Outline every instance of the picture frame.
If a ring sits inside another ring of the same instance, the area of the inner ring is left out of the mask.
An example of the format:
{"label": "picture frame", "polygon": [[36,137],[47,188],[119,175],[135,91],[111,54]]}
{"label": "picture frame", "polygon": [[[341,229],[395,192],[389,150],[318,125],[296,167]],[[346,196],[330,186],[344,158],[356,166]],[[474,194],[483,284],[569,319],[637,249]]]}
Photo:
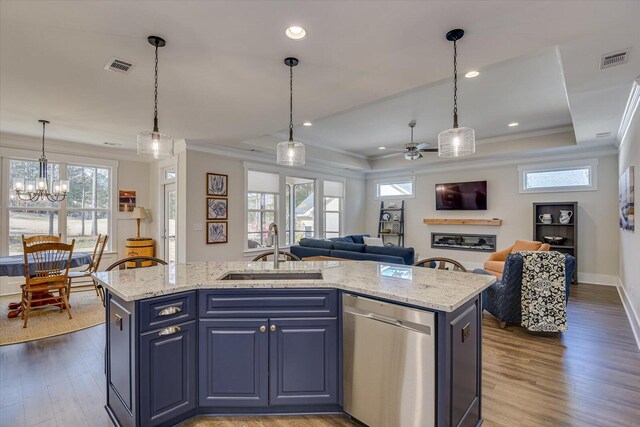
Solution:
{"label": "picture frame", "polygon": [[206,221],[213,221],[228,220],[228,198],[208,197],[206,199]]}
{"label": "picture frame", "polygon": [[131,213],[136,206],[136,190],[118,190],[119,208],[119,212]]}
{"label": "picture frame", "polygon": [[219,244],[228,242],[228,221],[208,221],[206,229],[206,244]]}
{"label": "picture frame", "polygon": [[624,230],[632,231],[633,232],[635,228],[635,220],[634,209],[635,205],[634,184],[634,166],[628,166],[620,176],[619,181],[619,206],[618,210],[619,214],[619,227]]}
{"label": "picture frame", "polygon": [[224,174],[210,173],[206,173],[206,188],[207,196],[228,197],[228,175]]}

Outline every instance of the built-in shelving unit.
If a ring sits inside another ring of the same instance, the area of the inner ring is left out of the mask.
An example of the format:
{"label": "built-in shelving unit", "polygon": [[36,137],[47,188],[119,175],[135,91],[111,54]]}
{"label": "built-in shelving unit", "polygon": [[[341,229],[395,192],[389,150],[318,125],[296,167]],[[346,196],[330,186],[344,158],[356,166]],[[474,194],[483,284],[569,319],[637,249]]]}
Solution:
{"label": "built-in shelving unit", "polygon": [[[378,237],[383,239],[384,244],[388,243],[397,244],[397,246],[404,246],[404,201],[401,201],[400,207],[385,207],[385,201],[381,202],[379,217]],[[391,241],[391,237],[396,237],[396,242]],[[389,215],[389,219],[385,219],[385,213]],[[390,239],[385,239],[386,236]],[[395,217],[397,214],[397,220]]]}
{"label": "built-in shelving unit", "polygon": [[[577,283],[578,260],[578,206],[577,202],[549,202],[547,203],[533,203],[533,239],[545,243],[550,242],[544,237],[562,237],[563,241],[559,244],[551,243],[550,246],[552,250],[573,255],[576,259],[576,266],[573,279],[574,283]],[[559,222],[560,214],[560,210],[567,210],[573,213],[569,222],[565,224]],[[544,214],[550,214],[552,218],[552,223],[541,223],[540,216]]]}
{"label": "built-in shelving unit", "polygon": [[423,221],[424,224],[435,225],[468,225],[491,226],[498,226],[502,225],[502,220],[497,218],[489,219],[457,219],[435,218],[425,218]]}

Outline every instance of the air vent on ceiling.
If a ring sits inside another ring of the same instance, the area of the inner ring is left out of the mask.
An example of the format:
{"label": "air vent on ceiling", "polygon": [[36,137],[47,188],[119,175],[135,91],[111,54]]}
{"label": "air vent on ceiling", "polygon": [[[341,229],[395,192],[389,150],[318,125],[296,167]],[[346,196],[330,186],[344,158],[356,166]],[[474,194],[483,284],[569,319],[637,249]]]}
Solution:
{"label": "air vent on ceiling", "polygon": [[628,50],[619,51],[607,54],[601,56],[600,65],[600,70],[605,69],[619,65],[624,64],[628,62]]}
{"label": "air vent on ceiling", "polygon": [[611,136],[611,132],[603,132],[599,133],[596,133],[596,138],[605,138]]}
{"label": "air vent on ceiling", "polygon": [[131,62],[116,58],[117,57],[112,57],[108,62],[104,69],[118,72],[123,73],[127,73],[133,68],[133,64]]}

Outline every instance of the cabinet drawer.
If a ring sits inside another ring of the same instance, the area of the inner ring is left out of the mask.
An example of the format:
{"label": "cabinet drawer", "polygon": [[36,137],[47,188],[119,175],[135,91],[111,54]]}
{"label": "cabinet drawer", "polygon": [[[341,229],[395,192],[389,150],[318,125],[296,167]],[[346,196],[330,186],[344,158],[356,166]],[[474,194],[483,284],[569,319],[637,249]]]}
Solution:
{"label": "cabinet drawer", "polygon": [[230,290],[199,290],[199,317],[257,317],[266,316],[289,317],[332,317],[337,316],[338,297],[335,289],[253,289]]}
{"label": "cabinet drawer", "polygon": [[164,296],[147,299],[140,302],[139,311],[139,322],[141,332],[164,327],[173,324],[180,323],[195,319],[196,309],[196,291],[191,291],[178,294]]}

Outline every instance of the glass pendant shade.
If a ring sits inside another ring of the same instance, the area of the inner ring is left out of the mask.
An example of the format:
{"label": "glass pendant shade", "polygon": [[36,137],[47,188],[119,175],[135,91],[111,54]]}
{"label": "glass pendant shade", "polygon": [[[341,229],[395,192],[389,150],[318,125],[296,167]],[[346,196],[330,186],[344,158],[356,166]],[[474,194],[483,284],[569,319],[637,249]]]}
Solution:
{"label": "glass pendant shade", "polygon": [[438,153],[439,157],[461,157],[471,155],[475,153],[475,132],[472,128],[464,127],[456,127],[441,132],[438,136]]}
{"label": "glass pendant shade", "polygon": [[305,148],[302,143],[293,141],[284,141],[277,144],[277,163],[281,165],[290,166],[301,166],[305,164]]}
{"label": "glass pendant shade", "polygon": [[174,148],[174,141],[172,136],[153,131],[151,132],[143,131],[138,134],[137,139],[137,154],[143,156],[155,159],[166,159],[173,156]]}

